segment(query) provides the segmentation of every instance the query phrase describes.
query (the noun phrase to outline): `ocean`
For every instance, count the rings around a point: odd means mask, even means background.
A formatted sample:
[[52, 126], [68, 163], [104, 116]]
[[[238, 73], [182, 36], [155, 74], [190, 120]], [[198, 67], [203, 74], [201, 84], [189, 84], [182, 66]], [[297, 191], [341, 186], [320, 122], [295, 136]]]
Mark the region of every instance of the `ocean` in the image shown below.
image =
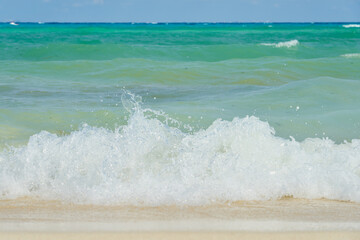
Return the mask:
[[327, 199], [360, 202], [360, 24], [354, 23], [24, 23], [18, 24], [0, 23], [0, 200], [24, 197], [71, 202], [79, 204], [160, 206], [165, 205], [189, 205], [193, 206], [251, 200], [274, 200], [289, 197], [304, 199]]

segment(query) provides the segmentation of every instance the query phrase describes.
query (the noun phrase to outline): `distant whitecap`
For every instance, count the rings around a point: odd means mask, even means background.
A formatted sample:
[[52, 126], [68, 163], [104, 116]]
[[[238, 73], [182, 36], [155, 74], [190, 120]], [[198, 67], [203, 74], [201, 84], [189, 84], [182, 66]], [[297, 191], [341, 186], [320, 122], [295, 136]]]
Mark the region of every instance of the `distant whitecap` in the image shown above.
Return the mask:
[[360, 58], [360, 53], [348, 53], [350, 54], [345, 54], [341, 55], [342, 57], [349, 58]]
[[344, 28], [360, 28], [360, 24], [346, 24], [348, 25], [343, 25]]
[[288, 48], [293, 47], [299, 45], [299, 41], [295, 39], [296, 40], [284, 41], [286, 42], [272, 43], [261, 43], [260, 45], [276, 47], [276, 48], [280, 48], [284, 47]]

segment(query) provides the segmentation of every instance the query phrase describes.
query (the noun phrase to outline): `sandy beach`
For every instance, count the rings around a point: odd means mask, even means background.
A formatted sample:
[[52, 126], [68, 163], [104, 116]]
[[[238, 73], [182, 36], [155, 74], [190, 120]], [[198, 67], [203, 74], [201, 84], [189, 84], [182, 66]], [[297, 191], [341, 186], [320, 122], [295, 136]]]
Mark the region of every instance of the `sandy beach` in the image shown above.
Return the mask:
[[26, 198], [14, 200], [0, 200], [0, 239], [120, 239], [225, 239], [347, 239], [360, 239], [360, 204], [340, 201], [318, 200], [301, 200], [289, 198], [276, 201], [266, 201], [258, 202], [254, 201], [196, 207], [163, 206], [159, 207], [123, 206], [101, 206], [68, 204], [56, 201], [43, 201]]
[[11, 240], [16, 239], [36, 239], [40, 240], [47, 239], [67, 239], [71, 240], [84, 239], [102, 239], [106, 240], [119, 239], [132, 239], [136, 240], [141, 239], [155, 239], [159, 240], [166, 239], [240, 239], [266, 239], [271, 240], [294, 239], [298, 240], [305, 239], [325, 239], [329, 240], [342, 239], [352, 239], [356, 240], [359, 239], [359, 233], [351, 232], [305, 232], [278, 233], [238, 232], [198, 232], [194, 233], [182, 232], [163, 232], [129, 233], [121, 233], [116, 233], [0, 233], [0, 239], [7, 239]]

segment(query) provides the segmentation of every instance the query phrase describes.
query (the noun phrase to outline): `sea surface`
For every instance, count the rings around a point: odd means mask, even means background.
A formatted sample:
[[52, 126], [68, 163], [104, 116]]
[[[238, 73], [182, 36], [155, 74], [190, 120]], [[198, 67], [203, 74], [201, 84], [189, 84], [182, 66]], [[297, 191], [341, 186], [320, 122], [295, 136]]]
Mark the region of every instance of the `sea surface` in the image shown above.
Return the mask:
[[0, 200], [24, 197], [106, 205], [201, 205], [248, 200], [266, 200], [287, 197], [311, 199], [330, 199], [360, 202], [360, 23], [122, 23], [0, 23]]

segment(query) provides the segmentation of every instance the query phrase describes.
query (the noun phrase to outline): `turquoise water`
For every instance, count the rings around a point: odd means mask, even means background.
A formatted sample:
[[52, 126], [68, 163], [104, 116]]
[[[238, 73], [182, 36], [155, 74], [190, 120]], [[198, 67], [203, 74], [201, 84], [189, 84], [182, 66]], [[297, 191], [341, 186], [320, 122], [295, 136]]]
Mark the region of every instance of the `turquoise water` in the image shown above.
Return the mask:
[[[347, 23], [305, 24], [129, 24], [52, 24], [22, 23], [16, 26], [3, 22], [0, 26], [0, 152], [0, 178], [7, 180], [0, 184], [0, 191], [5, 197], [25, 195], [65, 199], [80, 195], [79, 201], [110, 202], [116, 197], [121, 202], [137, 203], [136, 199], [143, 198], [145, 203], [201, 203], [216, 200], [269, 199], [289, 195], [308, 198], [326, 198], [360, 201], [360, 156], [358, 143], [360, 136], [360, 25]], [[99, 199], [91, 197], [99, 189], [106, 190]], [[283, 171], [278, 177], [271, 180], [263, 175], [277, 173]], [[269, 183], [279, 187], [268, 193]], [[137, 184], [145, 187], [132, 193]], [[202, 180], [204, 185], [192, 185]], [[285, 150], [276, 146], [289, 146]]]

